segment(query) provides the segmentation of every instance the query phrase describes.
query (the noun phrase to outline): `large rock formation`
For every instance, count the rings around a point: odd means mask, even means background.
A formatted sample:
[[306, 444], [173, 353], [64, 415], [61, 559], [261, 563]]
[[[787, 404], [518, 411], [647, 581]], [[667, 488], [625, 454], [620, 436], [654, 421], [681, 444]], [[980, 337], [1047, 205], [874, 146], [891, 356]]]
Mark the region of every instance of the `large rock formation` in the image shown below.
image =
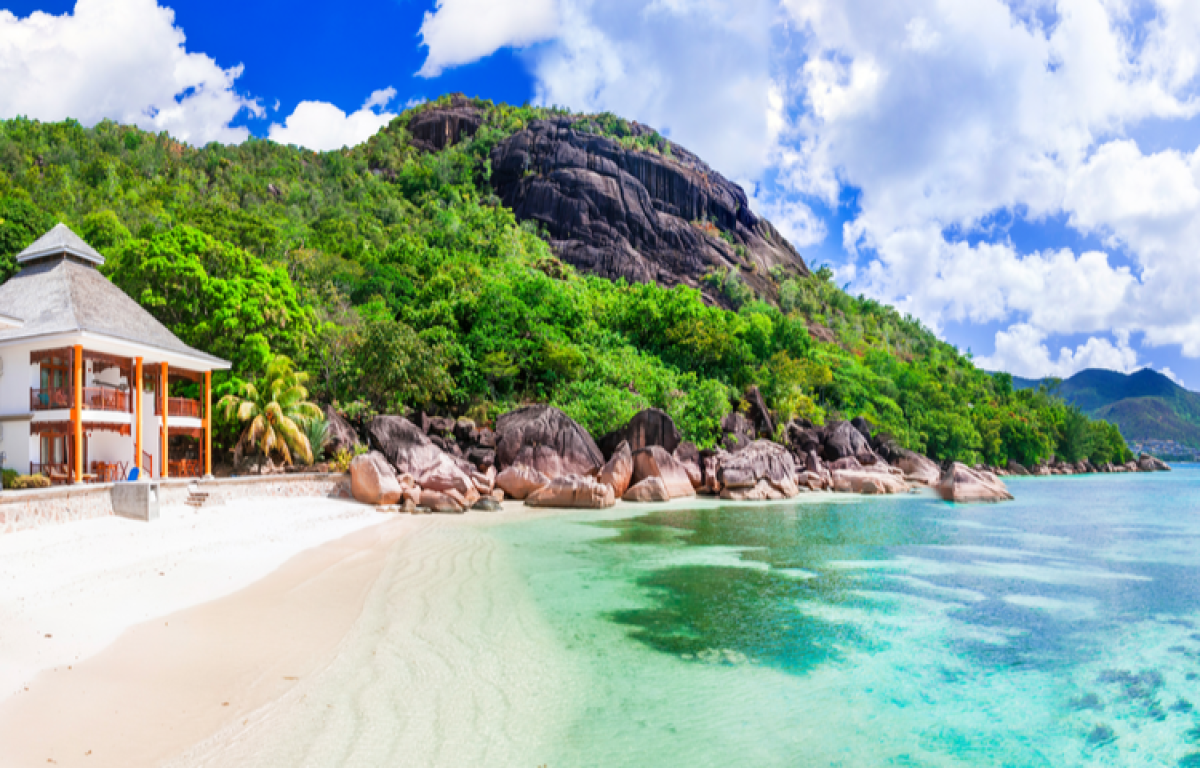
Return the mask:
[[629, 487], [632, 478], [633, 470], [632, 452], [628, 443], [623, 440], [618, 446], [600, 472], [597, 477], [597, 481], [609, 485], [613, 488], [615, 496], [621, 498]]
[[531, 405], [500, 416], [496, 425], [497, 442], [496, 451], [496, 464], [502, 470], [515, 464], [522, 464], [538, 470], [551, 479], [568, 474], [593, 475], [604, 465], [604, 458], [590, 434], [559, 409], [544, 405]]
[[478, 495], [470, 476], [470, 465], [460, 459], [453, 458], [436, 445], [423, 431], [403, 417], [391, 415], [376, 416], [369, 424], [367, 431], [372, 442], [396, 470], [412, 476], [418, 486], [427, 491], [444, 492], [452, 490], [461, 495], [467, 502], [472, 503]]
[[376, 505], [392, 505], [398, 503], [403, 497], [404, 489], [398, 480], [395, 472], [381, 453], [375, 451], [354, 457], [350, 465], [351, 491], [355, 500], [365, 504]]
[[671, 498], [694, 496], [693, 486], [686, 470], [673, 456], [660, 446], [651, 446], [633, 453], [633, 471], [632, 482], [635, 486], [650, 477], [657, 477], [662, 480]]
[[527, 506], [562, 508], [606, 508], [615, 505], [615, 495], [611, 486], [596, 482], [593, 478], [576, 475], [566, 475], [554, 479], [546, 486], [529, 495], [525, 501]]
[[650, 408], [637, 413], [626, 425], [604, 436], [597, 443], [605, 457], [611, 457], [621, 441], [627, 442], [632, 453], [652, 445], [660, 446], [673, 454], [682, 441], [682, 436], [670, 416], [660, 409]]
[[1013, 498], [1002, 481], [989, 472], [975, 470], [955, 461], [943, 474], [936, 488], [943, 500], [960, 503], [977, 502], [991, 502], [1009, 500]]
[[340, 451], [353, 452], [355, 447], [361, 445], [361, 441], [357, 432], [349, 422], [331, 405], [327, 405], [324, 410], [328, 431], [324, 448], [327, 456], [333, 456]]
[[540, 472], [530, 467], [522, 465], [507, 467], [495, 477], [495, 486], [499, 488], [509, 497], [520, 500], [524, 499], [533, 493], [549, 484], [550, 479]]
[[[503, 202], [521, 221], [532, 220], [545, 227], [556, 255], [577, 268], [613, 279], [624, 278], [631, 282], [656, 282], [668, 286], [682, 283], [703, 289], [716, 303], [728, 302], [720, 291], [700, 281], [712, 269], [732, 270], [761, 295], [774, 296], [775, 284], [766, 276], [771, 268], [781, 266], [794, 274], [809, 274], [803, 259], [771, 223], [752, 212], [745, 192], [682, 147], [658, 138], [658, 149], [627, 148], [618, 140], [601, 135], [597, 125], [584, 116], [564, 116], [549, 120], [537, 120], [496, 145], [491, 155], [492, 185]], [[429, 151], [439, 150], [475, 133], [482, 121], [482, 112], [465, 99], [454, 96], [449, 106], [430, 107], [413, 114], [407, 127], [415, 145]], [[625, 126], [635, 140], [656, 136], [652, 129], [634, 122]]]
[[658, 477], [648, 477], [637, 484], [628, 489], [622, 497], [623, 501], [636, 503], [659, 502], [665, 502], [670, 500], [671, 496], [663, 480]]
[[722, 498], [737, 500], [758, 500], [791, 498], [801, 493], [795, 481], [796, 470], [793, 458], [783, 446], [766, 440], [756, 440], [741, 451], [723, 456], [717, 475], [721, 488]]

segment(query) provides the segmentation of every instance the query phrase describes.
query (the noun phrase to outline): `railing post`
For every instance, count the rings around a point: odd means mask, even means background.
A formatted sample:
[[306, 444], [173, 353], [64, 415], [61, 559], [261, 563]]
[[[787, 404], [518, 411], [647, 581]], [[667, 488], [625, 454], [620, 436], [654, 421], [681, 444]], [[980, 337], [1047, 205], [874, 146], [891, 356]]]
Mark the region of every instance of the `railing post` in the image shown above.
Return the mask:
[[168, 427], [169, 397], [168, 384], [169, 369], [168, 363], [164, 361], [161, 365], [160, 372], [160, 400], [162, 404], [161, 427], [161, 436], [160, 477], [166, 480], [169, 476], [168, 447], [169, 434]]
[[211, 452], [212, 438], [212, 402], [211, 371], [206, 371], [204, 382], [204, 476], [211, 477], [212, 473]]
[[83, 395], [82, 390], [83, 376], [82, 345], [74, 345], [73, 375], [74, 405], [72, 412], [72, 417], [75, 447], [74, 466], [75, 473], [74, 482], [78, 483], [82, 482], [83, 471], [83, 440], [82, 415]]
[[138, 470], [139, 479], [141, 478], [143, 466], [143, 434], [142, 411], [143, 373], [143, 357], [136, 357], [135, 363], [134, 414], [135, 444], [135, 465]]

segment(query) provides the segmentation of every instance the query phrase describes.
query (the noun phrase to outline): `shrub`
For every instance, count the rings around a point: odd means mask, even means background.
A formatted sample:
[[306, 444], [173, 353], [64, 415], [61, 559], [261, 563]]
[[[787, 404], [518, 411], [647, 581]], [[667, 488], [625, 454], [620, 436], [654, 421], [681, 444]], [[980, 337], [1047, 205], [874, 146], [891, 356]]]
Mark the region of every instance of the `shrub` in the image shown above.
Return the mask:
[[334, 471], [342, 473], [348, 472], [351, 463], [355, 457], [367, 453], [367, 447], [360, 445], [355, 445], [353, 451], [343, 449], [338, 450], [330, 462], [330, 466]]
[[4, 469], [0, 471], [0, 475], [2, 475], [2, 485], [3, 489], [10, 489], [14, 480], [18, 477], [18, 473], [12, 469]]
[[26, 475], [16, 477], [12, 482], [11, 487], [14, 490], [20, 490], [50, 488], [51, 484], [48, 478], [40, 474]]

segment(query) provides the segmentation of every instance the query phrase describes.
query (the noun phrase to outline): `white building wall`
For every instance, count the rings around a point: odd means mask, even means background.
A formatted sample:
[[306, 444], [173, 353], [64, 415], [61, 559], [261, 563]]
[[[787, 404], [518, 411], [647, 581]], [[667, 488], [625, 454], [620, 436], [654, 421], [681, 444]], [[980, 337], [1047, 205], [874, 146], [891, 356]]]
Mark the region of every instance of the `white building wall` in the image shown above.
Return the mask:
[[[30, 344], [0, 348], [0, 417], [29, 414], [30, 388], [37, 386], [37, 369], [29, 363]], [[31, 438], [29, 421], [0, 421], [0, 453], [4, 454], [3, 467], [17, 470], [22, 473], [28, 473], [31, 461], [37, 461], [38, 447], [37, 441]]]
[[155, 415], [155, 394], [147, 391], [143, 393], [142, 404], [143, 451], [151, 455], [153, 462], [153, 477], [161, 477], [162, 464], [161, 459], [161, 433], [159, 417]]

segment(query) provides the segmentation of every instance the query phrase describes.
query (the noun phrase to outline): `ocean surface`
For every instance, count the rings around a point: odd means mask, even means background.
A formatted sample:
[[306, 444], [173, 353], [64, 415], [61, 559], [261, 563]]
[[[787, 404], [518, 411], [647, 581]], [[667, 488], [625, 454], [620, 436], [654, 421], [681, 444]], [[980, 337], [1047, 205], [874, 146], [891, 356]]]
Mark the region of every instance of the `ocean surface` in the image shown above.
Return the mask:
[[493, 532], [514, 552], [513, 563], [580, 675], [578, 704], [541, 764], [553, 766], [1200, 766], [1200, 469], [1184, 466], [1169, 474], [1013, 479], [1014, 503], [952, 506], [926, 496], [729, 506], [712, 501], [639, 513], [572, 515], [501, 527]]
[[728, 504], [707, 500], [519, 519], [504, 515], [431, 518], [421, 534], [401, 538], [358, 623], [327, 667], [286, 697], [192, 750], [176, 766], [521, 766], [549, 768], [843, 766], [1200, 766], [1200, 469], [1182, 466], [1170, 474], [1011, 479], [1014, 503], [952, 506], [925, 494], [886, 498], [802, 497], [795, 503]]

